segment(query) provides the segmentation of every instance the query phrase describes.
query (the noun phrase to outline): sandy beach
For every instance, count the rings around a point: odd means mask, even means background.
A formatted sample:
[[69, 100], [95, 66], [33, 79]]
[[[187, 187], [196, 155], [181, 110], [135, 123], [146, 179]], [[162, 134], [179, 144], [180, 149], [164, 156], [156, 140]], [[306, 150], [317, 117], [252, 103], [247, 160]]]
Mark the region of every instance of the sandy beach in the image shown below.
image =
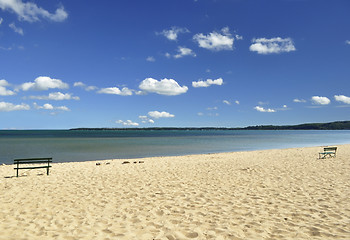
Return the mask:
[[[336, 158], [318, 159], [318, 153], [324, 149], [320, 147], [212, 154], [170, 157], [164, 157], [137, 159], [116, 159], [100, 161], [62, 163], [54, 163], [49, 176], [45, 175], [45, 170], [20, 170], [20, 177], [16, 178], [13, 165], [0, 166], [0, 240], [21, 239], [163, 239], [169, 240], [180, 239], [350, 239], [350, 145], [339, 145]], [[126, 161], [131, 163], [121, 164]]]

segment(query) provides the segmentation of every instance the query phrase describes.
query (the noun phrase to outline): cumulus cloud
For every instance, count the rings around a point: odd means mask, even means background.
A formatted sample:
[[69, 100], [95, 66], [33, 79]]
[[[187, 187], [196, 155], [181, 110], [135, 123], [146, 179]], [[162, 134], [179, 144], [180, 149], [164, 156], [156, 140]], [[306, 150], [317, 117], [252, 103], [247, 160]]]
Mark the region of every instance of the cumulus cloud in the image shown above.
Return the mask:
[[345, 103], [346, 104], [350, 104], [350, 97], [349, 97], [342, 95], [335, 95], [334, 97], [336, 101]]
[[178, 49], [178, 54], [174, 55], [174, 58], [181, 58], [185, 56], [191, 56], [196, 57], [196, 54], [193, 52], [194, 51], [188, 48], [179, 46]]
[[7, 89], [6, 87], [9, 86], [8, 82], [6, 80], [2, 79], [1, 81], [0, 79], [0, 96], [6, 96], [15, 95], [15, 92]]
[[253, 44], [249, 47], [250, 51], [254, 51], [258, 53], [259, 54], [276, 54], [284, 52], [288, 52], [295, 51], [296, 49], [291, 38], [283, 38], [277, 37], [269, 39], [265, 38], [252, 39]]
[[194, 35], [193, 39], [198, 43], [200, 47], [214, 51], [227, 50], [233, 50], [233, 47], [234, 39], [229, 31], [229, 27], [224, 27], [220, 32], [216, 32], [216, 31], [212, 32], [207, 35], [205, 35], [201, 33]]
[[157, 111], [151, 111], [147, 113], [149, 114], [148, 115], [152, 118], [158, 119], [159, 118], [172, 118], [176, 116], [174, 115], [164, 111], [161, 112]]
[[116, 123], [121, 124], [125, 126], [139, 126], [139, 123], [133, 122], [130, 120], [122, 121], [124, 120], [117, 120]]
[[53, 79], [49, 77], [45, 76], [40, 76], [33, 81], [35, 82], [27, 82], [21, 85], [20, 88], [20, 89], [24, 91], [33, 90], [41, 91], [46, 90], [57, 88], [60, 89], [65, 89], [69, 88], [69, 85], [61, 80], [59, 79]]
[[168, 30], [164, 30], [161, 32], [155, 34], [160, 35], [162, 35], [168, 39], [168, 40], [175, 41], [177, 40], [179, 34], [182, 33], [188, 33], [189, 31], [189, 30], [185, 28], [182, 28], [174, 26]]
[[293, 102], [300, 103], [304, 103], [307, 101], [303, 99], [299, 99], [295, 98], [297, 99], [293, 99]]
[[330, 104], [331, 100], [326, 97], [317, 96], [313, 96], [311, 99], [314, 104], [321, 105], [326, 105]]
[[235, 102], [238, 106], [240, 103], [240, 101], [236, 100]]
[[24, 35], [24, 32], [22, 28], [16, 26], [15, 23], [11, 23], [10, 25], [9, 23], [9, 27], [15, 32], [21, 35]]
[[268, 108], [269, 109], [266, 109], [260, 106], [256, 106], [254, 109], [260, 112], [270, 112], [268, 113], [276, 112], [276, 110]]
[[121, 90], [117, 87], [111, 87], [109, 88], [103, 88], [98, 91], [98, 93], [105, 94], [111, 94], [125, 96], [131, 96], [133, 93], [134, 92], [126, 87], [122, 88]]
[[152, 123], [153, 125], [154, 122], [155, 121], [147, 116], [139, 116], [139, 118], [140, 118], [142, 123]]
[[148, 56], [146, 59], [146, 61], [151, 62], [155, 62], [155, 58], [152, 56]]
[[174, 80], [165, 78], [159, 81], [155, 79], [151, 78], [147, 78], [141, 82], [139, 86], [140, 89], [146, 92], [155, 93], [162, 95], [166, 95], [170, 96], [179, 95], [187, 92], [188, 88], [187, 86], [182, 86], [182, 87]]
[[2, 24], [3, 20], [4, 19], [0, 17], [0, 26]]
[[346, 40], [345, 43], [349, 45], [350, 45], [350, 40]]
[[56, 9], [55, 13], [50, 13], [46, 10], [42, 8], [37, 6], [35, 3], [31, 2], [24, 2], [21, 0], [0, 0], [0, 8], [5, 11], [5, 10], [16, 13], [17, 14], [19, 19], [22, 20], [30, 22], [40, 21], [40, 18], [45, 18], [51, 20], [51, 21], [60, 22], [64, 21], [68, 16], [68, 13], [65, 11], [63, 6], [60, 7]]
[[53, 110], [54, 108], [51, 104], [45, 103], [47, 104], [44, 104], [42, 108], [45, 109], [49, 110]]
[[30, 110], [30, 106], [26, 104], [22, 103], [23, 104], [16, 105], [12, 103], [6, 102], [0, 102], [0, 112], [18, 111], [21, 110]]
[[69, 93], [53, 92], [55, 93], [49, 93], [49, 95], [47, 96], [29, 96], [29, 99], [48, 100], [54, 100], [58, 101], [63, 100], [80, 100], [80, 98]]
[[41, 106], [36, 103], [33, 104], [35, 109], [53, 110], [69, 111], [71, 110], [68, 107], [64, 106], [59, 106], [55, 107], [52, 105], [48, 103], [47, 103], [42, 106]]
[[87, 91], [97, 90], [96, 89], [98, 88], [95, 86], [89, 86], [85, 84], [82, 82], [75, 82], [74, 85], [74, 87], [79, 87]]
[[201, 87], [208, 87], [212, 85], [219, 85], [219, 86], [223, 84], [223, 79], [221, 78], [219, 78], [214, 80], [210, 79], [205, 80], [207, 81], [203, 81], [201, 80], [196, 82], [192, 82], [192, 86], [196, 88]]

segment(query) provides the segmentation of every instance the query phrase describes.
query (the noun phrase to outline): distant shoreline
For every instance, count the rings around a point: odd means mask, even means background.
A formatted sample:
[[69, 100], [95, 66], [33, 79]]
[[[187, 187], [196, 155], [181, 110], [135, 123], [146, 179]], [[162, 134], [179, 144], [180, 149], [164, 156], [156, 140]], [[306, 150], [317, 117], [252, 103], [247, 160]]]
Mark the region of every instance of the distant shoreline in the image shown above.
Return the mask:
[[150, 130], [154, 131], [161, 130], [215, 130], [350, 130], [350, 121], [335, 121], [337, 122], [321, 123], [309, 123], [294, 125], [264, 125], [250, 126], [241, 128], [219, 127], [160, 127], [138, 128], [73, 128], [68, 130], [75, 131], [84, 131], [107, 130]]

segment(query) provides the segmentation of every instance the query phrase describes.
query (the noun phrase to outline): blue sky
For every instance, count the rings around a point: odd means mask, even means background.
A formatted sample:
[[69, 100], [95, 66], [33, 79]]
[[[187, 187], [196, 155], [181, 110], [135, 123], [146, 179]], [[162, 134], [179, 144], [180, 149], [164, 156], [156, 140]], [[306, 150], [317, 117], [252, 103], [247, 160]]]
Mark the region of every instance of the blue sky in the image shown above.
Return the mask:
[[61, 129], [79, 127], [155, 127], [168, 126], [181, 127], [190, 126], [197, 127], [208, 126], [241, 127], [252, 125], [273, 124], [279, 125], [342, 120], [350, 120], [350, 0], [181, 0], [145, 1], [121, 0], [115, 1], [59, 0], [0, 0], [0, 129]]

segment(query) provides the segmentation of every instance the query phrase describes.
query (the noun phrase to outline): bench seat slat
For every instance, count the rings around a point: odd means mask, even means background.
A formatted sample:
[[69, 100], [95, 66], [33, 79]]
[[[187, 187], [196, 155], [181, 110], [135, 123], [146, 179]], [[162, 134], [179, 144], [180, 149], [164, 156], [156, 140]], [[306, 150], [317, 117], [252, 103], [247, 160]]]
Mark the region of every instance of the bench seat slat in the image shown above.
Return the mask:
[[36, 167], [33, 166], [31, 167], [22, 167], [14, 168], [15, 170], [20, 169], [33, 169], [46, 168], [53, 167], [51, 166], [34, 166]]

